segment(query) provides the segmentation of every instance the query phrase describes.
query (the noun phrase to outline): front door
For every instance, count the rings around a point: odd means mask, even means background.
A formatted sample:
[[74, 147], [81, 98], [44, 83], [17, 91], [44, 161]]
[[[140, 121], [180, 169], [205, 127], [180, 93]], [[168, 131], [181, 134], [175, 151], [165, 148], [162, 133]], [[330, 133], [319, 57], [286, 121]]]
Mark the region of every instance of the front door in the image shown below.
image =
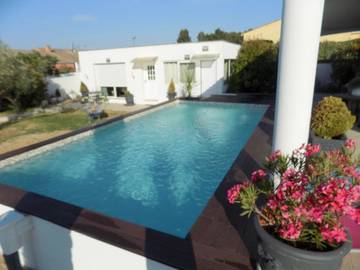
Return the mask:
[[150, 100], [157, 100], [159, 99], [158, 95], [158, 91], [156, 82], [156, 78], [155, 65], [151, 64], [149, 64], [144, 66], [144, 85], [145, 99]]
[[205, 60], [201, 61], [201, 95], [204, 96], [209, 96], [216, 93], [216, 61], [212, 60]]

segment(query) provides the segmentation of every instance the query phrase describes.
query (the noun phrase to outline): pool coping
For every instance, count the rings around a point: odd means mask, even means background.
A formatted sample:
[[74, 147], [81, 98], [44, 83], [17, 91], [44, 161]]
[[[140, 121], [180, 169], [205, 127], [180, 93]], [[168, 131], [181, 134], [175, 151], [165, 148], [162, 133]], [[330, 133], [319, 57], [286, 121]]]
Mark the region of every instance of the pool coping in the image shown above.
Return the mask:
[[[234, 166], [238, 166], [237, 161], [243, 159], [243, 152], [251, 145], [259, 146], [253, 133], [258, 133], [259, 126], [264, 120], [269, 110], [268, 109], [237, 158], [198, 218], [185, 239], [180, 238], [135, 224], [131, 223], [64, 202], [6, 185], [0, 183], [0, 203], [6, 205], [24, 213], [32, 215], [113, 245], [146, 257], [164, 264], [181, 269], [251, 269], [249, 250], [245, 240], [238, 237], [239, 232], [238, 228], [244, 225], [238, 221], [238, 214], [233, 217], [234, 211], [229, 212], [224, 206], [225, 191], [234, 179], [229, 178]], [[161, 103], [157, 105], [124, 115], [112, 118], [100, 123], [64, 134], [53, 138], [0, 155], [0, 161], [78, 134], [104, 126], [114, 122], [170, 104], [175, 104], [180, 101], [176, 100]], [[247, 178], [248, 173], [241, 173], [242, 177], [234, 180], [243, 181]], [[210, 102], [208, 101], [190, 101], [194, 102]], [[231, 102], [215, 102], [219, 103], [233, 103]], [[222, 236], [223, 232], [227, 234]]]
[[133, 116], [151, 112], [152, 111], [166, 107], [168, 105], [176, 104], [180, 101], [176, 98], [175, 100], [167, 101], [145, 108], [131, 112], [121, 115], [113, 117], [109, 119], [105, 119], [100, 122], [93, 125], [89, 125], [54, 137], [32, 144], [13, 150], [0, 154], [0, 162], [4, 160], [30, 151], [39, 148], [43, 146], [49, 145], [65, 139], [71, 137], [90, 131], [92, 131], [96, 129], [113, 123], [119, 121], [127, 119], [133, 117]]

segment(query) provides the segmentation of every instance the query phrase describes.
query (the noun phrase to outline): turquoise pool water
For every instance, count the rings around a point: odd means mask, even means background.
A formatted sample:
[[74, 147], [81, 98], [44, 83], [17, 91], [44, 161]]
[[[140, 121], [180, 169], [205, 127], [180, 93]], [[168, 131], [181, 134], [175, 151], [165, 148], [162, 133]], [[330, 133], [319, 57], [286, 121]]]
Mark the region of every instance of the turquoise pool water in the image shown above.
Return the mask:
[[97, 129], [93, 135], [46, 153], [4, 168], [0, 169], [0, 182], [90, 209], [134, 223], [180, 237], [185, 237], [253, 131], [265, 112], [266, 107], [242, 104], [201, 104], [188, 102], [175, 105], [126, 122], [119, 122]]

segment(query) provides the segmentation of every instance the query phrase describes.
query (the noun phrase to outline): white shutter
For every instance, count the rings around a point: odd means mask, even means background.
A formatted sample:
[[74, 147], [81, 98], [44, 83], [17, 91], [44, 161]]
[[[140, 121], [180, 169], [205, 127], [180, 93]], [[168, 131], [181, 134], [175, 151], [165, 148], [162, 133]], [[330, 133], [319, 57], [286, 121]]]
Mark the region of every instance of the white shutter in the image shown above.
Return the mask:
[[165, 83], [168, 84], [172, 79], [176, 84], [178, 81], [178, 77], [177, 62], [166, 62], [168, 63], [164, 63], [165, 79]]
[[121, 87], [125, 87], [127, 86], [126, 81], [126, 73], [125, 64], [123, 63], [115, 63], [113, 64], [96, 64], [95, 66], [96, 82], [98, 87], [115, 86]]

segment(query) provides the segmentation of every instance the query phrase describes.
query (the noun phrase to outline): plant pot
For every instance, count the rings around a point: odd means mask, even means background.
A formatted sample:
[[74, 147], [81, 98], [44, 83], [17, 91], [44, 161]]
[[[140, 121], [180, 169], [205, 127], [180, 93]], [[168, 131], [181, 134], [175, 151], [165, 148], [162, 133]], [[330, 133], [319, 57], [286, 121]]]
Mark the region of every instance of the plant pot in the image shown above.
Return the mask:
[[170, 100], [174, 100], [176, 96], [176, 92], [172, 93], [168, 93], [168, 99]]
[[129, 105], [134, 105], [134, 97], [132, 96], [125, 96], [126, 104]]
[[348, 233], [348, 240], [341, 246], [335, 250], [323, 252], [319, 251], [310, 251], [296, 248], [280, 241], [264, 230], [260, 224], [256, 216], [254, 220], [255, 229], [260, 239], [259, 243], [260, 263], [262, 270], [268, 270], [272, 269], [283, 270], [297, 270], [301, 269], [312, 270], [339, 270], [341, 266], [343, 257], [351, 250], [352, 241]]
[[347, 139], [345, 135], [343, 135], [340, 137], [336, 139], [324, 139], [316, 135], [315, 134], [313, 131], [311, 131], [310, 136], [310, 140], [312, 144], [319, 144], [324, 151], [332, 150], [341, 148], [346, 140]]

